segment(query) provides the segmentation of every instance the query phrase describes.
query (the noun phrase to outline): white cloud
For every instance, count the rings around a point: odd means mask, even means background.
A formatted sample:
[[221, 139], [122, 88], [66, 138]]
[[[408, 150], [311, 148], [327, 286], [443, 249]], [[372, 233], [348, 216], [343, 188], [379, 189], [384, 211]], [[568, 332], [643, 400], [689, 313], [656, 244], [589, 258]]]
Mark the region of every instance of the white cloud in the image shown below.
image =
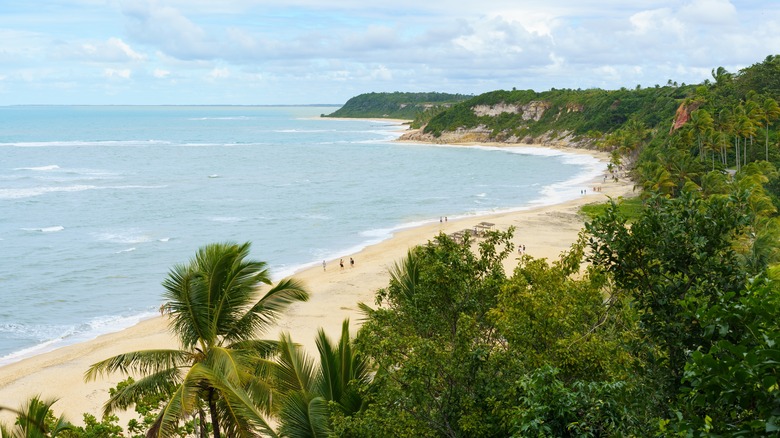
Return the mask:
[[110, 79], [130, 79], [132, 74], [131, 69], [121, 69], [107, 68], [103, 70], [104, 76]]
[[738, 19], [737, 8], [728, 0], [694, 0], [689, 3], [682, 6], [679, 11], [679, 14], [683, 20], [692, 23], [712, 25], [731, 25], [736, 23]]
[[219, 53], [219, 48], [214, 46], [212, 39], [206, 31], [175, 8], [164, 5], [162, 1], [152, 0], [126, 0], [121, 3], [122, 15], [127, 18], [126, 25], [127, 32], [135, 39], [144, 43], [158, 46], [167, 53], [184, 59], [203, 58], [213, 57]]
[[214, 79], [223, 79], [227, 78], [231, 76], [230, 71], [228, 68], [213, 68], [208, 75], [209, 78]]
[[72, 52], [66, 52], [60, 57], [74, 57], [94, 62], [110, 62], [114, 63], [121, 62], [134, 62], [147, 60], [147, 56], [140, 53], [134, 50], [126, 43], [120, 39], [115, 37], [110, 37], [107, 41], [94, 43], [84, 43]]
[[371, 73], [371, 78], [373, 79], [385, 81], [389, 81], [393, 79], [393, 74], [385, 65], [381, 65], [373, 69]]
[[170, 76], [171, 71], [160, 69], [154, 69], [153, 71], [153, 75], [155, 78], [164, 79]]

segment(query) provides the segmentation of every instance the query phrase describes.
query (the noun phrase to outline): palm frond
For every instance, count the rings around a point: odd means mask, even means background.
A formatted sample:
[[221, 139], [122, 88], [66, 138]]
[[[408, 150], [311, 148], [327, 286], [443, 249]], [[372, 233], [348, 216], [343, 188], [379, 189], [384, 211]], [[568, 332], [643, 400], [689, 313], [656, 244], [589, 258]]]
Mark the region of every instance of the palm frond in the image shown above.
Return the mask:
[[47, 422], [47, 417], [52, 415], [51, 407], [58, 399], [42, 399], [36, 395], [29, 399], [17, 412], [15, 427], [11, 429], [3, 428], [1, 432], [3, 437], [36, 438], [55, 437], [61, 432], [71, 429], [73, 426], [69, 423], [61, 416], [54, 421], [53, 427], [50, 428]]
[[285, 396], [282, 408], [279, 414], [279, 419], [281, 424], [279, 432], [281, 436], [292, 437], [326, 437], [330, 433], [329, 420], [328, 402], [321, 397], [315, 397], [304, 391], [295, 391]]
[[414, 298], [420, 275], [419, 262], [417, 255], [410, 249], [406, 255], [400, 262], [396, 262], [390, 269], [391, 282], [396, 284], [400, 288], [401, 296], [406, 300], [412, 302]]
[[175, 436], [177, 432], [177, 427], [180, 421], [187, 416], [198, 410], [200, 401], [199, 394], [202, 388], [203, 376], [203, 365], [199, 363], [191, 367], [180, 383], [175, 389], [161, 410], [147, 433], [147, 437], [164, 438]]
[[275, 340], [255, 339], [249, 339], [247, 340], [242, 340], [227, 346], [227, 348], [234, 350], [240, 350], [250, 352], [258, 357], [265, 358], [271, 357], [277, 350], [280, 342]]
[[292, 342], [289, 334], [282, 334], [279, 347], [279, 355], [275, 372], [275, 383], [278, 390], [283, 393], [298, 390], [311, 391], [316, 373], [314, 362], [298, 345]]
[[368, 305], [362, 302], [357, 303], [360, 313], [364, 316], [359, 320], [362, 321], [366, 321], [374, 314], [376, 310]]
[[329, 401], [338, 400], [341, 392], [339, 383], [340, 369], [339, 359], [333, 348], [331, 341], [326, 335], [324, 331], [320, 328], [315, 342], [320, 356], [320, 372], [317, 384], [317, 392]]
[[160, 372], [170, 368], [176, 368], [187, 364], [192, 360], [192, 356], [189, 352], [178, 350], [158, 349], [160, 350], [145, 350], [121, 354], [104, 360], [91, 365], [84, 375], [84, 381], [90, 381], [95, 380], [98, 375], [107, 375], [118, 371], [124, 375], [133, 374], [145, 375]]
[[199, 292], [200, 286], [197, 280], [197, 266], [194, 261], [189, 265], [176, 265], [170, 270], [167, 278], [162, 282], [166, 291], [164, 295], [168, 300], [165, 305], [169, 310], [170, 320], [169, 324], [172, 331], [177, 334], [185, 348], [191, 348], [202, 339], [210, 338], [209, 329], [209, 304], [203, 302], [204, 293]]
[[197, 371], [198, 378], [208, 383], [209, 387], [213, 388], [219, 393], [218, 406], [219, 416], [221, 420], [220, 426], [224, 429], [226, 436], [256, 436], [255, 431], [259, 431], [272, 436], [277, 436], [264, 417], [262, 412], [257, 403], [243, 387], [241, 383], [226, 377], [222, 369], [215, 369], [203, 364], [199, 364]]
[[225, 334], [225, 339], [229, 341], [234, 342], [250, 339], [260, 333], [264, 333], [292, 303], [299, 301], [308, 301], [309, 295], [302, 283], [294, 279], [288, 278], [280, 281], [272, 288], [237, 321], [229, 332]]
[[354, 387], [354, 383], [361, 384], [368, 383], [370, 379], [370, 369], [368, 361], [361, 355], [352, 349], [352, 341], [349, 331], [349, 319], [344, 319], [342, 326], [342, 330], [338, 345], [334, 348], [331, 341], [327, 338], [323, 330], [319, 330], [316, 341], [320, 356], [320, 364], [321, 370], [317, 384], [317, 392], [327, 400], [336, 402], [345, 414], [351, 414], [359, 411], [363, 404], [363, 399]]

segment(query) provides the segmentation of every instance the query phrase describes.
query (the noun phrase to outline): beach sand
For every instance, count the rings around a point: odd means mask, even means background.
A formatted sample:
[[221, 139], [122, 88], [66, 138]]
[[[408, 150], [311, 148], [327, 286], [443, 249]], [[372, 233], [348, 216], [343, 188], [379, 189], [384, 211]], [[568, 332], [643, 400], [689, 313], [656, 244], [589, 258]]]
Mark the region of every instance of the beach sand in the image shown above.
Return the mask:
[[[485, 221], [495, 223], [495, 229], [505, 230], [511, 226], [515, 227], [514, 241], [516, 245], [525, 245], [527, 253], [536, 258], [555, 259], [575, 241], [583, 225], [583, 218], [577, 214], [581, 205], [631, 196], [633, 184], [627, 180], [616, 182], [599, 178], [591, 183], [586, 194], [564, 203], [507, 213], [440, 222], [435, 217], [432, 224], [399, 231], [390, 239], [343, 258], [345, 267], [341, 270], [338, 259], [328, 261], [325, 271], [320, 264], [297, 273], [293, 276], [304, 281], [311, 295], [309, 302], [295, 304], [278, 324], [278, 330], [265, 334], [266, 338], [276, 339], [281, 331], [290, 332], [293, 340], [304, 345], [311, 354], [316, 353], [314, 341], [318, 328], [322, 327], [332, 339], [338, 339], [343, 319], [349, 318], [354, 333], [362, 316], [356, 303], [362, 302], [373, 306], [375, 291], [387, 285], [389, 280], [388, 268], [403, 257], [409, 248], [433, 239], [439, 232], [452, 233]], [[91, 413], [100, 419], [103, 403], [108, 399], [108, 389], [124, 378], [117, 375], [84, 384], [83, 374], [91, 364], [117, 354], [144, 349], [177, 348], [177, 341], [167, 333], [167, 320], [162, 316], [142, 322], [121, 332], [104, 335], [90, 341], [65, 347], [0, 367], [0, 406], [16, 408], [32, 395], [59, 398], [52, 410], [76, 424], [83, 424], [82, 413]], [[606, 162], [609, 158], [607, 154], [576, 149], [563, 149], [568, 152], [593, 155]], [[119, 414], [123, 428], [134, 412]], [[6, 410], [0, 420], [7, 423], [13, 422]], [[517, 257], [516, 252], [508, 262], [510, 270]], [[593, 192], [591, 186], [601, 186], [601, 192]], [[354, 268], [350, 266], [349, 257], [355, 260]]]

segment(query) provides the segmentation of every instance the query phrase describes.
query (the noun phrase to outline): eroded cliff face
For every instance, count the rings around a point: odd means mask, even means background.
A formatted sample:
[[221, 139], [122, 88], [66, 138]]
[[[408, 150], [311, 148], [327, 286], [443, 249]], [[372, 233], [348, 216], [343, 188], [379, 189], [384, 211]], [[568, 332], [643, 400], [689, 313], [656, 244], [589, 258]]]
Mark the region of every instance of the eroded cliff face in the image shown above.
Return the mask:
[[697, 110], [702, 104], [702, 102], [696, 101], [691, 102], [683, 102], [678, 108], [676, 112], [674, 122], [670, 130], [670, 134], [671, 133], [682, 127], [686, 123], [690, 120], [691, 113]]
[[472, 111], [478, 116], [489, 116], [494, 117], [503, 113], [520, 114], [523, 120], [531, 120], [538, 121], [551, 106], [550, 102], [540, 101], [532, 101], [523, 105], [513, 105], [503, 103], [491, 106], [485, 105], [477, 105], [472, 107]]
[[[443, 144], [491, 143], [500, 144], [529, 144], [588, 148], [593, 146], [592, 141], [587, 139], [577, 138], [567, 131], [557, 132], [551, 131], [539, 136], [520, 136], [503, 132], [497, 133], [483, 125], [468, 129], [459, 128], [454, 131], [443, 132], [439, 137], [424, 133], [423, 129], [409, 130], [403, 134], [398, 140]], [[522, 120], [531, 123], [539, 121], [552, 106], [550, 102], [542, 101], [531, 101], [524, 105], [502, 103], [494, 105], [476, 105], [471, 108], [475, 115], [481, 117], [485, 116], [496, 117], [504, 113], [515, 114], [520, 114]], [[573, 112], [581, 112], [584, 108], [581, 104], [569, 103], [555, 115], [556, 120], [563, 114]]]
[[577, 138], [567, 131], [559, 132], [548, 132], [540, 136], [520, 136], [494, 137], [491, 130], [483, 126], [470, 129], [459, 128], [455, 131], [444, 132], [438, 137], [424, 133], [422, 129], [411, 129], [400, 136], [398, 140], [403, 141], [410, 141], [439, 144], [472, 144], [476, 143], [489, 144], [516, 145], [520, 144], [571, 147], [588, 148], [593, 147], [592, 141]]

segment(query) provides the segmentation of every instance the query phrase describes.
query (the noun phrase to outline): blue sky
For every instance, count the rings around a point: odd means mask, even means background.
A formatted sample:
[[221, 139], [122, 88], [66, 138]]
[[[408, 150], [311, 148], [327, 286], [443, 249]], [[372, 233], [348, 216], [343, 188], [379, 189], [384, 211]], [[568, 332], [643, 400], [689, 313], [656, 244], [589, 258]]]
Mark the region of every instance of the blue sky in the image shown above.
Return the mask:
[[780, 0], [562, 0], [528, 1], [524, 0], [446, 1], [395, 0], [391, 2], [355, 0], [1, 0], [0, 5], [0, 105], [21, 104], [281, 104], [342, 103], [356, 94], [375, 91], [434, 91], [475, 94], [498, 89], [607, 88], [663, 85], [669, 80], [696, 84], [710, 77], [711, 68], [722, 66], [733, 72], [780, 52]]

